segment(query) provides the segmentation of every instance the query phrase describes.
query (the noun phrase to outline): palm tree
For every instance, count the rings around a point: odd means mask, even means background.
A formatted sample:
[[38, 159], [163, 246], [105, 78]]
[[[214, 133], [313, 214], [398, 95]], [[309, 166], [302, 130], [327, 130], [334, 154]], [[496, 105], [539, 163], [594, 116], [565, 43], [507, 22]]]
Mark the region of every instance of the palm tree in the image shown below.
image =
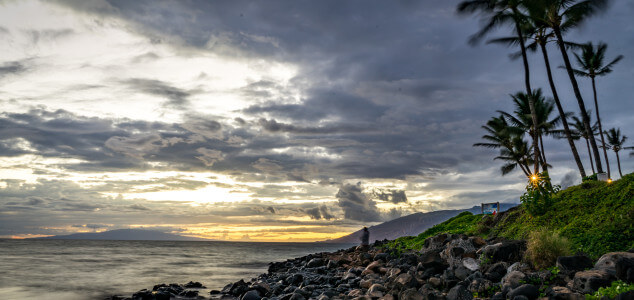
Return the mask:
[[[574, 139], [578, 139], [582, 138], [585, 140], [593, 173], [596, 173], [593, 162], [592, 155], [589, 142], [590, 135], [586, 129], [582, 121], [576, 116], [572, 116], [573, 122], [571, 123], [573, 128], [572, 134]], [[595, 122], [591, 129], [592, 135], [598, 135], [598, 124]], [[591, 113], [588, 111], [588, 116]]]
[[[483, 37], [498, 26], [512, 24], [514, 28], [521, 50], [524, 68], [526, 94], [531, 95], [532, 91], [530, 83], [530, 71], [526, 51], [523, 30], [524, 25], [526, 21], [526, 17], [521, 11], [521, 5], [524, 0], [469, 0], [461, 2], [458, 6], [457, 11], [462, 14], [473, 13], [480, 11], [486, 13], [489, 17], [485, 26], [477, 33], [472, 37], [471, 42], [475, 42]], [[539, 154], [538, 137], [533, 134], [534, 162], [534, 174], [539, 173]], [[537, 118], [535, 111], [534, 100], [530, 96], [529, 103], [533, 123], [537, 124]]]
[[489, 133], [481, 137], [487, 142], [473, 144], [476, 146], [494, 149], [500, 149], [500, 155], [494, 159], [509, 161], [502, 168], [502, 174], [505, 175], [519, 167], [528, 178], [531, 174], [529, 164], [531, 158], [526, 156], [531, 153], [522, 138], [523, 132], [517, 128], [510, 125], [503, 116], [491, 118], [482, 128]]
[[617, 158], [617, 164], [620, 176], [621, 177], [623, 177], [620, 164], [620, 160], [618, 152], [623, 149], [623, 145], [626, 140], [627, 140], [627, 136], [621, 136], [621, 134], [620, 129], [612, 128], [611, 129], [605, 132], [609, 146], [615, 153]]
[[[540, 147], [540, 153], [539, 157], [543, 170], [547, 172], [548, 166], [543, 145], [543, 136], [557, 134], [561, 131], [556, 128], [562, 118], [558, 116], [551, 118], [554, 107], [553, 101], [542, 96], [541, 88], [533, 91], [532, 96], [535, 101], [535, 107], [537, 118], [537, 130], [536, 135], [538, 139]], [[513, 114], [502, 111], [497, 111], [510, 121], [511, 125], [522, 131], [531, 135], [535, 135], [532, 119], [529, 106], [529, 96], [521, 92], [511, 95], [515, 108]]]
[[[573, 71], [566, 49], [566, 45], [563, 38], [563, 33], [578, 26], [589, 17], [603, 10], [607, 7], [609, 0], [525, 0], [530, 15], [535, 21], [552, 30], [555, 35], [564, 63], [566, 69], [582, 116], [582, 120], [585, 127], [589, 131], [591, 126], [589, 118], [586, 112], [586, 108]], [[598, 148], [594, 136], [590, 136], [589, 140], [593, 151], [598, 171], [603, 172]]]
[[540, 48], [543, 58], [551, 91], [563, 126], [563, 130], [580, 173], [581, 177], [586, 177], [586, 174], [575, 144], [569, 125], [555, 86], [551, 70], [550, 62], [547, 49], [547, 43], [556, 39], [553, 31], [548, 29], [548, 27], [539, 20], [545, 19], [542, 14], [546, 11], [538, 8], [531, 8], [532, 3], [528, 1], [524, 1], [524, 6], [528, 7], [528, 29], [526, 30], [526, 34], [533, 39], [533, 42], [527, 46], [527, 50], [536, 51], [538, 45]]
[[610, 178], [611, 174], [609, 162], [607, 154], [606, 146], [602, 128], [597, 97], [595, 78], [597, 76], [604, 76], [612, 71], [611, 67], [623, 58], [621, 54], [609, 63], [604, 65], [605, 52], [608, 46], [604, 43], [599, 43], [596, 48], [596, 51], [592, 43], [590, 42], [581, 46], [582, 52], [580, 57], [576, 52], [574, 54], [581, 69], [574, 69], [573, 72], [578, 76], [587, 77], [591, 78], [595, 107], [604, 156], [607, 166], [608, 178]]
[[[596, 136], [598, 133], [598, 124], [595, 122], [591, 129], [592, 134], [589, 134], [584, 125], [582, 121], [578, 117], [572, 116], [573, 121], [572, 125], [574, 129], [573, 132], [573, 136], [577, 136], [577, 139], [582, 138], [586, 141], [586, 144], [591, 164], [593, 173], [596, 173], [593, 162], [592, 154], [589, 143], [590, 135]], [[589, 110], [587, 113], [590, 114]]]

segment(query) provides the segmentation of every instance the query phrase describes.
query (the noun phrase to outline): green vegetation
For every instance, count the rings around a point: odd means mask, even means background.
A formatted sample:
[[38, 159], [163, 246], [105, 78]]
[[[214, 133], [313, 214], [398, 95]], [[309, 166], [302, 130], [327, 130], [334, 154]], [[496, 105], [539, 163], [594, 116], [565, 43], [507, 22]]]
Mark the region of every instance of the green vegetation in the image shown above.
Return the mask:
[[387, 247], [399, 250], [413, 249], [418, 250], [423, 247], [425, 239], [443, 233], [453, 233], [476, 234], [478, 229], [478, 224], [482, 219], [482, 215], [474, 215], [469, 212], [463, 212], [458, 215], [442, 223], [436, 225], [432, 227], [415, 237], [412, 236], [399, 238], [387, 244]]
[[545, 228], [552, 231], [557, 231], [563, 237], [567, 238], [572, 245], [572, 251], [585, 253], [595, 259], [605, 253], [613, 251], [623, 251], [634, 247], [634, 173], [625, 176], [620, 180], [609, 183], [597, 181], [587, 181], [577, 186], [573, 186], [554, 195], [552, 205], [541, 216], [532, 216], [526, 212], [525, 208], [521, 205], [494, 218], [490, 216], [475, 215], [465, 212], [433, 227], [415, 237], [403, 237], [391, 242], [388, 246], [401, 251], [407, 249], [420, 249], [424, 244], [425, 239], [440, 233], [461, 233], [471, 235], [480, 235], [488, 237], [500, 236], [512, 239], [527, 239], [532, 232]]
[[599, 290], [592, 295], [586, 295], [586, 299], [591, 300], [597, 300], [606, 298], [611, 299], [615, 298], [618, 295], [625, 292], [634, 290], [634, 283], [628, 284], [620, 280], [616, 281], [613, 281], [611, 287], [605, 287], [599, 288]]
[[526, 211], [532, 216], [542, 215], [551, 208], [554, 201], [553, 197], [561, 188], [557, 185], [553, 186], [548, 175], [548, 172], [542, 172], [542, 173], [530, 179], [525, 192], [520, 198], [522, 204]]
[[561, 237], [559, 233], [555, 231], [550, 231], [544, 228], [530, 233], [527, 242], [526, 258], [538, 269], [544, 269], [552, 266], [555, 264], [557, 257], [562, 256], [570, 255], [572, 246], [569, 240], [565, 237]]

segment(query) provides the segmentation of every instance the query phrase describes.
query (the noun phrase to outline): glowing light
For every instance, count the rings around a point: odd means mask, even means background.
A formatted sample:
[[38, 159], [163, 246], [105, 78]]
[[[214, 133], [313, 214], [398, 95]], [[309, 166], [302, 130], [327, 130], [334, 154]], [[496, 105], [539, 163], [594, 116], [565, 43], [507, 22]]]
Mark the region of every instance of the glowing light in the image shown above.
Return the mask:
[[607, 181], [608, 185], [610, 183], [612, 183], [612, 179], [610, 178], [609, 177]]

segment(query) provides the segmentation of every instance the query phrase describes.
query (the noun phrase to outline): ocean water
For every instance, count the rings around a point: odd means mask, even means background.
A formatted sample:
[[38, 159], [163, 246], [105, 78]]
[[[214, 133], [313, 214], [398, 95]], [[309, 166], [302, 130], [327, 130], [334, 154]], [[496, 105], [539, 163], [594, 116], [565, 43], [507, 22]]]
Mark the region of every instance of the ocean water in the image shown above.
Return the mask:
[[280, 261], [317, 252], [334, 251], [352, 246], [343, 244], [307, 243], [257, 243], [235, 242], [122, 241], [75, 240], [16, 240], [0, 239], [0, 299], [45, 299], [58, 300], [101, 299], [110, 295], [129, 295], [143, 288], [151, 289], [157, 283], [186, 283], [190, 281], [199, 281], [208, 288], [200, 293], [205, 294], [211, 289], [220, 289], [229, 283], [242, 279], [247, 280], [267, 271], [268, 263], [272, 261]]

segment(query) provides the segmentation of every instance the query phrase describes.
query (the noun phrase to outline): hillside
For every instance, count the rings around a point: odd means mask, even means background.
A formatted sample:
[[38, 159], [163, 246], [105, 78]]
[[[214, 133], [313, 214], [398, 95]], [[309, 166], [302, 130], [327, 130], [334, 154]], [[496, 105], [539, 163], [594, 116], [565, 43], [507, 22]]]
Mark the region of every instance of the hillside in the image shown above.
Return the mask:
[[585, 253], [594, 258], [611, 251], [623, 251], [634, 247], [634, 174], [630, 174], [617, 181], [609, 183], [594, 181], [589, 181], [562, 191], [554, 196], [555, 202], [544, 215], [532, 217], [520, 205], [494, 217], [477, 215], [466, 212], [437, 225], [416, 236], [400, 238], [390, 243], [392, 247], [404, 249], [419, 249], [423, 244], [426, 238], [439, 233], [462, 233], [472, 235], [478, 235], [489, 238], [498, 236], [513, 239], [525, 239], [531, 231], [541, 228], [558, 231], [572, 242], [575, 252]]
[[182, 236], [158, 231], [137, 229], [119, 229], [110, 231], [91, 233], [79, 233], [67, 235], [62, 235], [38, 238], [36, 239], [68, 239], [79, 240], [77, 239], [86, 240], [146, 240], [169, 241], [209, 241], [206, 239]]
[[[473, 213], [478, 213], [482, 210], [478, 205], [468, 209], [452, 210], [445, 210], [423, 213], [420, 212], [405, 216], [389, 221], [373, 226], [369, 227], [370, 235], [370, 241], [381, 240], [387, 239], [392, 240], [401, 237], [415, 235], [433, 226], [459, 214], [465, 211], [469, 211]], [[359, 243], [362, 232], [362, 229], [340, 238], [324, 241], [331, 243]], [[500, 203], [501, 212], [517, 205], [512, 203]]]

